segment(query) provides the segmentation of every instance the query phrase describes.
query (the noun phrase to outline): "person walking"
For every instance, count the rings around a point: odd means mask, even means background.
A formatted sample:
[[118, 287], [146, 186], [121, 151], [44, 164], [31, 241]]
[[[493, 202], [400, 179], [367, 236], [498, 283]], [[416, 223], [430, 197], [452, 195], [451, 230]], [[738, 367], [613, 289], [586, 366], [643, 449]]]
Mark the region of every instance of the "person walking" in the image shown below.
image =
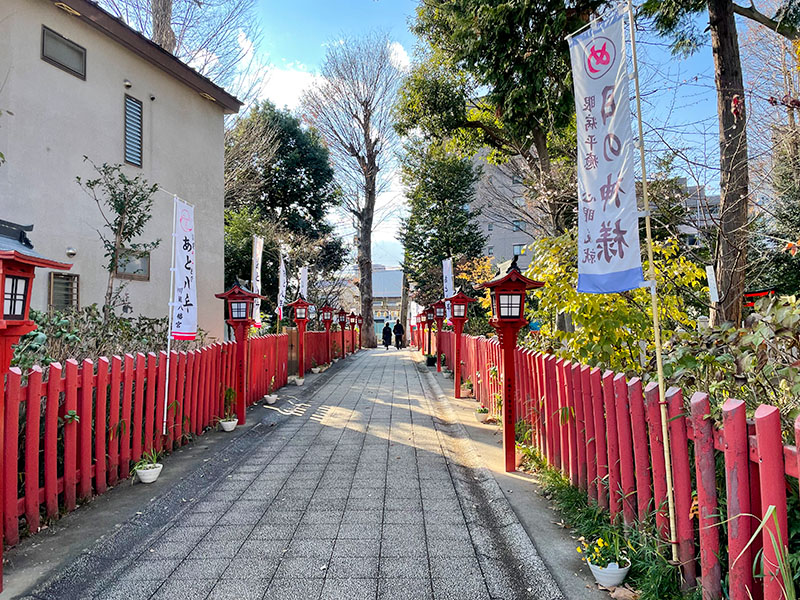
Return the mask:
[[403, 348], [404, 328], [399, 319], [398, 319], [393, 329], [395, 337], [395, 342], [397, 349]]
[[387, 321], [382, 331], [382, 339], [384, 345], [387, 351], [392, 342], [392, 329]]

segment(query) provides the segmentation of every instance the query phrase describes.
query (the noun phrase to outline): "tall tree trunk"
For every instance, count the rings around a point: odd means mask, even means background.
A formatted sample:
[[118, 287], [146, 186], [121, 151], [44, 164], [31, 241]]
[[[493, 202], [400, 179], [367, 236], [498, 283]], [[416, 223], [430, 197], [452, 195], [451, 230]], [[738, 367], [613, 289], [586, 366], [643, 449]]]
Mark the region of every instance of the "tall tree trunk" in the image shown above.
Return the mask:
[[409, 283], [407, 275], [404, 269], [402, 278], [401, 299], [401, 305], [400, 320], [406, 330], [406, 343], [408, 337], [410, 334], [410, 329], [408, 325], [408, 316], [409, 294]]
[[728, 321], [740, 324], [747, 262], [748, 172], [746, 128], [743, 82], [735, 18], [731, 0], [708, 0], [708, 7], [715, 71], [719, 120], [721, 209], [720, 224], [717, 238], [715, 262], [720, 301], [712, 312], [712, 325]]
[[174, 53], [176, 46], [176, 38], [171, 25], [173, 0], [151, 0], [151, 11], [153, 34], [153, 41], [168, 52]]
[[359, 288], [361, 299], [361, 312], [363, 320], [362, 344], [368, 348], [377, 348], [377, 340], [374, 326], [371, 247], [371, 241], [375, 202], [376, 202], [376, 177], [377, 169], [369, 169], [365, 177], [365, 200], [364, 207], [359, 216], [358, 222], [359, 230], [358, 259], [359, 275]]

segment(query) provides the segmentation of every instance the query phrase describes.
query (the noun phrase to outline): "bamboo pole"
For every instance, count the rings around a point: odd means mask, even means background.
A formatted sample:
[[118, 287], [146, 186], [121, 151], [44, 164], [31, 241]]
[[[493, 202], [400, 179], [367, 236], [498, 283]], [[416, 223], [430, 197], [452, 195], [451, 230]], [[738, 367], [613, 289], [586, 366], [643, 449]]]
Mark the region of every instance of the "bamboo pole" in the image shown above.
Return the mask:
[[662, 356], [661, 332], [654, 263], [649, 198], [644, 146], [639, 79], [634, 16], [631, 0], [627, 0], [627, 8], [629, 17], [632, 57], [633, 62], [639, 147], [642, 177], [642, 191], [649, 266], [648, 275], [650, 285], [656, 358], [662, 433], [664, 444], [664, 456], [666, 467], [666, 489], [668, 506], [670, 533], [670, 541], [673, 561], [678, 562], [678, 550], [676, 530], [676, 520], [668, 424], [668, 416], [665, 395], [665, 387]]
[[168, 306], [168, 329], [165, 372], [164, 399], [163, 400], [164, 407], [162, 427], [162, 435], [168, 435], [168, 395], [170, 371], [170, 361], [171, 349], [173, 316], [175, 276], [176, 268], [175, 262], [176, 258], [175, 253], [175, 229], [177, 214], [177, 202], [178, 198], [175, 194], [173, 197], [173, 214], [172, 225], [173, 229], [172, 233], [170, 273], [170, 288]]

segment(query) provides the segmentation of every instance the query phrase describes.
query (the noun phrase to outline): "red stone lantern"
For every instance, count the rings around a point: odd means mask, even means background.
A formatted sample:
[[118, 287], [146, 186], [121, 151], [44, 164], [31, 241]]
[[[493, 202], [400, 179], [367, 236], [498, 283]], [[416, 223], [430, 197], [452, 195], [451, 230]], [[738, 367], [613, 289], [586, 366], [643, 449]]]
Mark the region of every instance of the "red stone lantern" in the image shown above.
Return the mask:
[[326, 333], [326, 349], [327, 363], [331, 363], [331, 346], [330, 329], [334, 316], [333, 309], [326, 304], [321, 310], [321, 316]]
[[298, 332], [298, 377], [303, 380], [305, 372], [304, 347], [304, 341], [306, 328], [309, 318], [308, 314], [310, 305], [301, 295], [293, 302], [286, 305], [294, 309], [294, 320], [297, 326]]
[[445, 299], [446, 302], [450, 302], [451, 306], [452, 320], [455, 333], [455, 340], [453, 373], [454, 377], [454, 398], [461, 398], [461, 338], [464, 325], [467, 320], [467, 311], [469, 303], [475, 302], [476, 300], [466, 295], [459, 289], [455, 295]]
[[[36, 267], [61, 270], [69, 270], [72, 265], [44, 258], [33, 250], [33, 245], [26, 234], [33, 230], [33, 225], [23, 226], [0, 219], [0, 291], [2, 291], [2, 313], [0, 313], [0, 390], [2, 390], [4, 378], [13, 356], [12, 346], [18, 343], [20, 337], [36, 329], [36, 325], [29, 317], [32, 287]], [[0, 591], [2, 591], [2, 545], [0, 545]]]
[[55, 261], [42, 257], [33, 250], [33, 245], [25, 233], [33, 231], [33, 226], [23, 226], [0, 219], [0, 288], [3, 294], [3, 311], [0, 317], [0, 382], [8, 369], [13, 355], [12, 346], [18, 343], [20, 337], [37, 328], [29, 315], [35, 267], [62, 270], [69, 270], [72, 265]]
[[236, 382], [235, 382], [237, 417], [243, 426], [246, 422], [246, 402], [248, 391], [248, 384], [249, 332], [254, 322], [251, 316], [253, 312], [252, 308], [255, 299], [264, 297], [249, 290], [235, 282], [227, 292], [216, 294], [215, 296], [226, 301], [228, 312], [227, 324], [233, 328], [236, 342], [236, 361], [239, 366], [235, 371]]
[[347, 314], [344, 309], [340, 309], [337, 314], [337, 321], [339, 325], [341, 332], [341, 358], [344, 359], [346, 355], [345, 337], [345, 333], [347, 318]]
[[348, 317], [350, 327], [350, 331], [351, 350], [354, 354], [356, 350], [355, 345], [355, 330], [357, 319], [357, 317], [352, 310]]
[[363, 317], [360, 313], [357, 317], [358, 332], [359, 332], [357, 337], [358, 339], [358, 349], [360, 350], [362, 346], [362, 333]]
[[436, 338], [436, 346], [437, 372], [441, 372], [441, 334], [446, 314], [446, 305], [443, 300], [439, 300], [432, 305], [434, 312], [434, 316], [437, 327]]
[[427, 328], [427, 354], [430, 354], [432, 350], [432, 329], [434, 322], [435, 311], [432, 306], [425, 309], [425, 324]]
[[518, 332], [526, 323], [524, 312], [526, 290], [543, 287], [543, 283], [529, 279], [521, 274], [515, 258], [511, 262], [501, 265], [498, 275], [492, 280], [481, 285], [476, 289], [488, 289], [491, 297], [492, 315], [490, 323], [497, 332], [503, 356], [503, 395], [502, 399], [503, 443], [505, 458], [505, 467], [507, 472], [516, 471], [515, 458], [515, 421], [514, 408], [515, 386], [515, 370], [514, 355]]

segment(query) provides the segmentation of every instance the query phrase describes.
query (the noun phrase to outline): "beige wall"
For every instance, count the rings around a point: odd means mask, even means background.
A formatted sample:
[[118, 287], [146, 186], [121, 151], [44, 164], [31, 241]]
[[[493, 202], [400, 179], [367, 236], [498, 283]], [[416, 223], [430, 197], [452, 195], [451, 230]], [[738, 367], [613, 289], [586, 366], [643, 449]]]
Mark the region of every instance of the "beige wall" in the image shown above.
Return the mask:
[[[128, 165], [124, 168], [130, 176], [140, 175], [163, 188], [155, 195], [153, 217], [142, 239], [161, 239], [161, 246], [151, 254], [151, 281], [130, 281], [126, 287], [135, 313], [159, 317], [167, 314], [173, 193], [195, 205], [196, 217], [199, 324], [214, 337], [223, 338], [222, 302], [213, 296], [223, 289], [223, 110], [106, 36], [44, 0], [1, 0], [0, 11], [0, 109], [13, 111], [13, 116], [0, 115], [0, 150], [8, 160], [0, 169], [0, 218], [36, 226], [31, 237], [37, 251], [48, 258], [74, 263], [73, 272], [80, 275], [81, 304], [102, 303], [107, 280], [102, 247], [96, 230], [103, 225], [97, 207], [75, 182], [76, 176], [91, 177], [94, 171], [83, 159], [84, 154], [97, 163], [123, 163], [123, 106], [126, 93], [142, 101], [144, 113], [143, 169]], [[40, 59], [42, 24], [87, 49], [87, 75], [84, 81]], [[48, 273], [39, 271], [34, 285], [33, 308], [45, 309], [48, 301]], [[67, 247], [77, 248], [77, 255], [69, 260], [64, 252]], [[125, 78], [133, 84], [129, 90], [123, 86]]]

